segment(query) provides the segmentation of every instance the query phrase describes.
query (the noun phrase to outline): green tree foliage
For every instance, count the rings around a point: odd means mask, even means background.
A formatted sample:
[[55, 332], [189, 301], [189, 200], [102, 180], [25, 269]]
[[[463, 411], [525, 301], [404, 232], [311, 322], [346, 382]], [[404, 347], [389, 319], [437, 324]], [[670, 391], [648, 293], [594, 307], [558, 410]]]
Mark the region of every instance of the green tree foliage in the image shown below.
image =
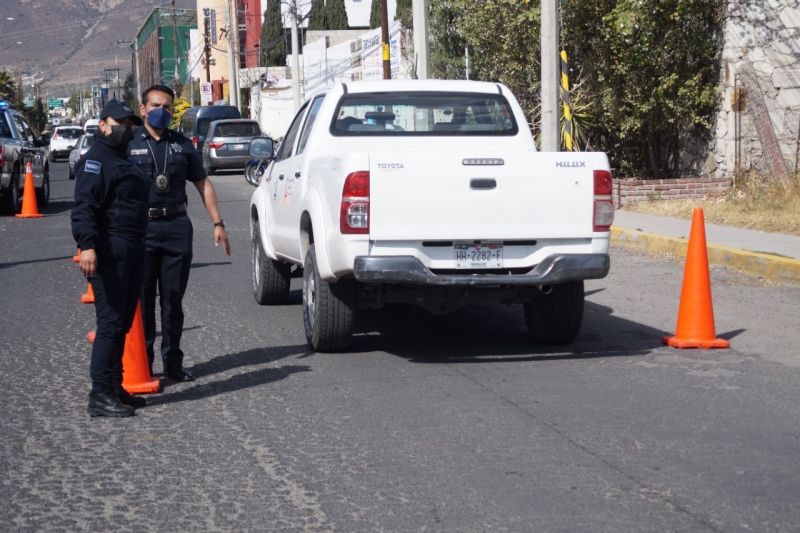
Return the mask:
[[459, 18], [459, 13], [453, 0], [441, 0], [431, 4], [429, 19], [430, 39], [429, 48], [430, 52], [429, 67], [431, 77], [443, 79], [463, 79], [465, 75], [465, 64], [464, 57], [465, 41], [459, 32], [458, 24]]
[[125, 79], [123, 87], [122, 98], [125, 103], [133, 110], [138, 113], [139, 105], [139, 96], [136, 95], [137, 91], [136, 82], [133, 73], [129, 72]]
[[16, 83], [11, 75], [5, 70], [0, 70], [0, 98], [9, 102], [14, 106], [17, 107], [19, 103], [18, 100], [18, 89]]
[[[573, 99], [582, 102], [580, 131], [593, 149], [607, 151], [622, 174], [655, 177], [676, 175], [680, 152], [690, 143], [709, 134], [716, 103], [725, 0], [561, 0], [562, 46], [568, 51], [571, 64], [571, 81], [576, 87]], [[538, 123], [540, 68], [539, 28], [540, 4], [538, 0], [434, 0], [434, 14], [440, 3], [451, 2], [458, 16], [455, 20], [456, 32], [470, 46], [474, 78], [503, 81], [517, 95], [532, 123]], [[442, 46], [445, 56], [455, 61], [455, 49]], [[438, 38], [434, 50], [441, 44]]]
[[318, 31], [327, 29], [326, 26], [326, 16], [325, 0], [313, 0], [308, 17], [308, 30], [313, 31]]
[[397, 0], [396, 7], [396, 19], [400, 21], [404, 28], [413, 28], [412, 0]]
[[347, 13], [345, 7], [344, 0], [327, 0], [325, 10], [325, 21], [327, 30], [345, 30], [349, 28]]
[[381, 25], [380, 4], [380, 0], [372, 0], [370, 15], [370, 28], [379, 28]]
[[286, 53], [285, 32], [281, 12], [281, 4], [280, 0], [268, 0], [265, 12], [265, 19], [262, 28], [260, 43], [260, 66], [286, 66]]

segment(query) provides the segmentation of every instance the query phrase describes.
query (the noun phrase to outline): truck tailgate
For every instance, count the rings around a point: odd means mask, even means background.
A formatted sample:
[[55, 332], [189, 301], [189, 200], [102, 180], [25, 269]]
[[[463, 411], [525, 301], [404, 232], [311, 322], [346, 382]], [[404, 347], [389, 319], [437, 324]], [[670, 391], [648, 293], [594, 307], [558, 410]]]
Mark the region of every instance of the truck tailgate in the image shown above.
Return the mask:
[[[479, 155], [483, 161], [475, 160], [475, 154], [453, 152], [437, 154], [425, 153], [370, 153], [370, 240], [530, 239], [559, 238], [591, 238], [594, 188], [593, 165], [600, 164], [602, 169], [608, 168], [604, 155], [593, 153], [573, 153], [499, 152]], [[494, 164], [487, 164], [486, 158], [492, 158]]]

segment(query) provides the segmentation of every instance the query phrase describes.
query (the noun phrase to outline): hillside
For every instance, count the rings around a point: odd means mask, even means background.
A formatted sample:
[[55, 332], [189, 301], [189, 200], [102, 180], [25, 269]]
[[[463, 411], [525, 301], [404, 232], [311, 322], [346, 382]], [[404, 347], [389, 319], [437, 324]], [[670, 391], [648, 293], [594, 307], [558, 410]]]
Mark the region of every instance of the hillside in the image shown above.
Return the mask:
[[[118, 40], [132, 40], [140, 27], [154, 7], [169, 6], [171, 2], [160, 0], [2, 0], [2, 17], [0, 25], [0, 69], [27, 75], [33, 75], [42, 80], [42, 94], [55, 95], [79, 86], [87, 86], [91, 79], [102, 79], [104, 68], [119, 68], [121, 81], [131, 69], [131, 50], [129, 44], [117, 43]], [[196, 9], [195, 0], [176, 0], [176, 7]]]

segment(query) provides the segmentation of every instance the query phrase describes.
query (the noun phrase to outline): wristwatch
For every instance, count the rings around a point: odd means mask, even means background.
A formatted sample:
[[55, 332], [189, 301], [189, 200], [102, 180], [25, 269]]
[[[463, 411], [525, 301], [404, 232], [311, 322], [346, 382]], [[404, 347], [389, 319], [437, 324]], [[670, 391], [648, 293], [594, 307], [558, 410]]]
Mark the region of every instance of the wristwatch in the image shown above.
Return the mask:
[[215, 222], [214, 221], [213, 226], [216, 227], [220, 227], [225, 228], [225, 225], [223, 220], [219, 220], [221, 221]]

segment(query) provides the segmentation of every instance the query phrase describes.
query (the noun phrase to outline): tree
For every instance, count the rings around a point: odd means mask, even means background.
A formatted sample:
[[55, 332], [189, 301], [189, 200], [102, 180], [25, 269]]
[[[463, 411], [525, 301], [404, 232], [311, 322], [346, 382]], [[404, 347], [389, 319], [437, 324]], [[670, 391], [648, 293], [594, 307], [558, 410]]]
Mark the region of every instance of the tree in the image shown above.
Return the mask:
[[281, 4], [279, 0], [269, 0], [264, 15], [265, 19], [262, 28], [260, 43], [260, 66], [286, 66], [286, 55], [287, 57], [285, 38], [286, 38], [281, 11]]
[[176, 98], [174, 102], [173, 109], [173, 113], [172, 120], [170, 124], [170, 128], [176, 129], [179, 125], [185, 112], [191, 107], [191, 103], [186, 99], [181, 96]]
[[412, 0], [397, 0], [396, 7], [396, 19], [400, 21], [404, 28], [413, 28]]
[[124, 81], [122, 97], [124, 103], [126, 103], [131, 109], [136, 110], [140, 109], [138, 104], [140, 96], [136, 94], [137, 88], [133, 73], [129, 72]]
[[12, 76], [6, 70], [0, 70], [0, 99], [6, 100], [13, 104], [16, 104], [18, 92], [16, 84]]
[[308, 30], [313, 31], [318, 31], [328, 29], [326, 26], [326, 13], [325, 0], [313, 0], [309, 15]]
[[[654, 177], [673, 176], [680, 172], [680, 155], [686, 147], [709, 134], [716, 105], [725, 0], [561, 0], [562, 27], [561, 40], [570, 57], [573, 83], [576, 87], [572, 102], [582, 101], [582, 130], [596, 149], [607, 151], [621, 174]], [[475, 78], [502, 81], [513, 90], [533, 125], [538, 123], [540, 74], [539, 59], [539, 2], [511, 0], [450, 0], [460, 14], [456, 21], [457, 32], [471, 48]]]
[[380, 2], [380, 0], [372, 0], [370, 15], [370, 23], [369, 21], [370, 28], [377, 28], [381, 27]]
[[464, 52], [466, 42], [459, 32], [458, 24], [459, 18], [459, 13], [452, 0], [441, 0], [431, 4], [430, 21], [429, 27], [431, 36], [430, 51], [430, 73], [432, 77], [444, 79], [463, 79], [465, 75]]
[[328, 0], [325, 7], [326, 29], [329, 30], [345, 30], [349, 28], [347, 13], [345, 7], [344, 0]]

